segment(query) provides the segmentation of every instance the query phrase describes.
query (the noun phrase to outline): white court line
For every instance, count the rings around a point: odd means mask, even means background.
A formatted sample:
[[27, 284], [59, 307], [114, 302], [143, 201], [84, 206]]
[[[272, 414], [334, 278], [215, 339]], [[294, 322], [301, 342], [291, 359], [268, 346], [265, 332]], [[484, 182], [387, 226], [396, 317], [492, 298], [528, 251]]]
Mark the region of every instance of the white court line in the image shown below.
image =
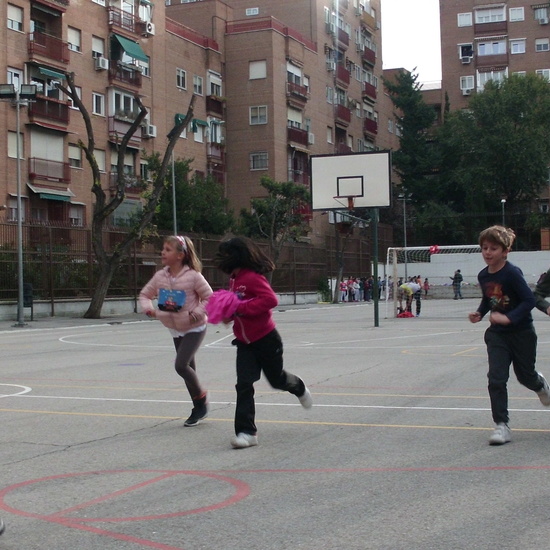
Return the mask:
[[18, 388], [22, 388], [22, 390], [16, 393], [8, 394], [0, 394], [0, 398], [12, 397], [17, 396], [23, 395], [33, 390], [32, 389], [32, 388], [25, 386], [13, 384], [8, 384], [0, 383], [0, 387], [3, 386], [13, 387]]
[[[490, 411], [490, 408], [468, 407], [453, 407], [399, 406], [367, 405], [349, 405], [319, 404], [315, 403], [312, 409], [321, 408], [363, 409], [391, 410], [448, 411], [485, 412]], [[27, 395], [20, 395], [24, 398], [51, 399], [83, 401], [118, 402], [153, 403], [165, 403], [188, 404], [193, 402], [190, 400], [169, 400], [147, 399], [115, 398], [91, 397], [63, 396]], [[255, 402], [256, 406], [277, 407], [301, 407], [300, 403], [275, 403]], [[510, 408], [510, 412], [544, 413], [548, 414], [550, 411], [537, 409], [516, 409]], [[210, 405], [235, 405], [234, 401], [209, 401]]]

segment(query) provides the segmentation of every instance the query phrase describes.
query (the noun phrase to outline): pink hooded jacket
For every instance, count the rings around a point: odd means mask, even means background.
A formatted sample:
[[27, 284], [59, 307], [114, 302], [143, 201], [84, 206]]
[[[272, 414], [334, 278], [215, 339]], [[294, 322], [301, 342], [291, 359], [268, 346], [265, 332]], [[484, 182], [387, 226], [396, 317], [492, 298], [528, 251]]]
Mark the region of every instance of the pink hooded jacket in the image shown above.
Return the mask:
[[[145, 312], [156, 309], [156, 317], [165, 327], [181, 332], [185, 332], [207, 323], [207, 318], [205, 306], [213, 291], [203, 275], [185, 265], [173, 282], [168, 267], [158, 271], [144, 287], [139, 296], [140, 308]], [[173, 290], [183, 290], [186, 294], [186, 299], [183, 308], [177, 312], [162, 311], [154, 307], [152, 300], [158, 297], [158, 291], [163, 288]], [[196, 323], [189, 313], [193, 313], [197, 320]]]

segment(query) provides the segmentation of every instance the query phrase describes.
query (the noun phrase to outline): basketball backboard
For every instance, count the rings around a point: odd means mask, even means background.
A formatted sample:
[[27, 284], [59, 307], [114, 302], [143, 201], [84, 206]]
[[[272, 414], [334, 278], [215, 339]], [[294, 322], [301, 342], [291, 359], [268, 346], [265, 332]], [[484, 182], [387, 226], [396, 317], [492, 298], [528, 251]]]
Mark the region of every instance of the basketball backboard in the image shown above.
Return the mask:
[[391, 198], [391, 156], [389, 150], [372, 152], [337, 155], [315, 155], [310, 157], [311, 194], [312, 210], [326, 210], [349, 209], [352, 202], [353, 208], [382, 207], [390, 206]]

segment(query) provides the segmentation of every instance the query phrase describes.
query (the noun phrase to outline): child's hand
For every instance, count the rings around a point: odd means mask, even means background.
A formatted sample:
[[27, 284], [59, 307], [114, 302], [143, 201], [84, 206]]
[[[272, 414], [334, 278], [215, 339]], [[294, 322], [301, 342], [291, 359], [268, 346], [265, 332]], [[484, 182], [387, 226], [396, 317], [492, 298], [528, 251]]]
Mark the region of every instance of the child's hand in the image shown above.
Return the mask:
[[511, 322], [509, 318], [504, 314], [500, 312], [495, 311], [490, 314], [490, 319], [489, 319], [491, 324], [504, 325], [509, 325]]
[[549, 306], [546, 311], [547, 315], [550, 316], [550, 306]]
[[150, 318], [156, 318], [156, 311], [154, 310], [149, 310], [144, 313]]
[[233, 319], [231, 318], [225, 318], [223, 320], [222, 318], [222, 322], [225, 324], [223, 325], [227, 325], [232, 322]]
[[481, 314], [477, 311], [469, 314], [468, 316], [471, 323], [476, 323], [480, 321], [481, 321]]

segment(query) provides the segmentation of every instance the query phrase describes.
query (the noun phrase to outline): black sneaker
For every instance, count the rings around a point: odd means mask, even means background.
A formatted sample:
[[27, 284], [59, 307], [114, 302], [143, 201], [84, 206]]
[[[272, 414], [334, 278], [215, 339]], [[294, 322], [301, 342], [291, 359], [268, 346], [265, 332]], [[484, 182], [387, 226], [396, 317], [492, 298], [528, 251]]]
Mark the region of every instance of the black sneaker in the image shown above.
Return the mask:
[[0, 519], [0, 536], [5, 530], [5, 525], [2, 519]]
[[204, 404], [193, 407], [191, 414], [188, 419], [184, 423], [184, 427], [192, 427], [196, 426], [203, 420], [208, 416], [208, 408], [206, 402], [202, 403]]

